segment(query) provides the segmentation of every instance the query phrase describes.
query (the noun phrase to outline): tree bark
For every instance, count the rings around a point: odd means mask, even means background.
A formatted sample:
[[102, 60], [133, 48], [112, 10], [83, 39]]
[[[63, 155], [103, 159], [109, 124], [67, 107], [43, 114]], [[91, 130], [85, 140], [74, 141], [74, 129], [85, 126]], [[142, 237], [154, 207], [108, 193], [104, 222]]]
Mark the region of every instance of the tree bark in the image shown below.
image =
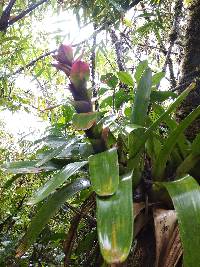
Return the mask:
[[[183, 103], [177, 113], [178, 120], [182, 120], [184, 118], [193, 110], [200, 104], [200, 80], [197, 79], [200, 74], [200, 0], [193, 0], [193, 3], [188, 7], [189, 11], [189, 16], [188, 16], [186, 33], [185, 38], [185, 47], [184, 56], [182, 64], [182, 76], [180, 80], [180, 84], [188, 84], [193, 81], [196, 81], [196, 89], [191, 92], [187, 98]], [[192, 140], [200, 130], [200, 118], [199, 118], [187, 129], [186, 134], [189, 139]], [[181, 93], [185, 89], [185, 85], [184, 87], [180, 88], [179, 93]]]

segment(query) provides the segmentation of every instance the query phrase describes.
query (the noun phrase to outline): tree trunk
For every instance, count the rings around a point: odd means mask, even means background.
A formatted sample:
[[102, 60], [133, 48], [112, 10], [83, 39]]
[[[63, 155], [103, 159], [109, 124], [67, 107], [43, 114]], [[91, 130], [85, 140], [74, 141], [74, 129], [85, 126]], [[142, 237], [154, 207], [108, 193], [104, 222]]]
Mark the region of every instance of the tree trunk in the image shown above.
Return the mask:
[[[179, 84], [184, 84], [188, 85], [191, 82], [196, 80], [196, 89], [191, 92], [178, 111], [177, 116], [178, 120], [182, 120], [184, 118], [193, 110], [200, 104], [200, 80], [197, 79], [200, 74], [200, 0], [193, 0], [193, 3], [188, 7], [189, 11], [189, 15], [188, 19], [185, 40], [185, 48], [183, 61], [182, 66], [182, 76]], [[200, 130], [200, 117], [190, 126], [186, 133], [186, 134], [189, 139], [193, 139]], [[187, 87], [185, 86], [179, 90], [179, 93]]]

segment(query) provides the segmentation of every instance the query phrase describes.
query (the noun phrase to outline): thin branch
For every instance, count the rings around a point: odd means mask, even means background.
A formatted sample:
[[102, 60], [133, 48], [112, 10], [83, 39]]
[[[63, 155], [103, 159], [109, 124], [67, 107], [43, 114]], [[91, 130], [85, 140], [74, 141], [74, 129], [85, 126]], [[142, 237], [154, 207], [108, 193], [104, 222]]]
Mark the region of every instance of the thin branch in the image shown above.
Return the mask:
[[34, 59], [24, 66], [23, 66], [18, 69], [13, 73], [11, 73], [7, 75], [0, 77], [0, 80], [6, 77], [14, 76], [15, 75], [20, 73], [26, 69], [34, 65], [35, 65], [35, 63], [42, 59], [43, 59], [48, 56], [56, 52], [58, 50], [56, 49], [45, 53]]
[[38, 3], [30, 5], [27, 9], [23, 11], [18, 15], [14, 17], [10, 20], [9, 21], [8, 26], [10, 26], [14, 24], [16, 22], [24, 17], [35, 9], [39, 6], [48, 1], [50, 0], [42, 0], [38, 2]]
[[36, 64], [35, 63], [44, 58], [56, 52], [58, 50], [56, 49], [51, 51], [50, 51], [43, 54], [37, 58], [33, 60], [24, 66], [21, 67], [16, 71], [11, 75], [15, 75], [32, 66]]

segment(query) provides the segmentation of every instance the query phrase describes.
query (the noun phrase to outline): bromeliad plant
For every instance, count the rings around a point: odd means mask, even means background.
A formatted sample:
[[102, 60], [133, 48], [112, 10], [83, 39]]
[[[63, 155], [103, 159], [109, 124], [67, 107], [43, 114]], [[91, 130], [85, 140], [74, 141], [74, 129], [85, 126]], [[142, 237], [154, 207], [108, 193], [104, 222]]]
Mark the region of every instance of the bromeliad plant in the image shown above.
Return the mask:
[[[129, 86], [130, 96], [125, 100], [132, 104], [132, 112], [125, 112], [124, 117], [117, 118], [108, 125], [105, 112], [94, 111], [91, 97], [87, 88], [87, 83], [89, 79], [89, 67], [87, 63], [79, 59], [75, 60], [71, 46], [61, 45], [55, 58], [57, 62], [54, 66], [65, 73], [69, 79], [69, 89], [73, 97], [73, 104], [77, 113], [73, 115], [72, 124], [76, 133], [84, 131], [87, 139], [71, 138], [58, 143], [60, 144], [41, 159], [30, 162], [9, 163], [3, 166], [7, 171], [15, 173], [35, 173], [47, 171], [57, 171], [45, 185], [40, 188], [27, 203], [33, 205], [43, 201], [31, 223], [17, 250], [17, 256], [21, 257], [35, 241], [49, 220], [68, 199], [85, 188], [90, 188], [90, 194], [81, 207], [82, 215], [80, 213], [73, 221], [65, 242], [65, 265], [69, 266], [69, 259], [74, 245], [75, 233], [82, 218], [87, 211], [90, 217], [93, 213], [91, 209], [95, 192], [97, 232], [99, 244], [102, 256], [107, 264], [116, 264], [124, 262], [127, 258], [131, 250], [133, 239], [137, 239], [139, 234], [152, 217], [155, 225], [156, 256], [155, 266], [176, 266], [183, 252], [184, 267], [196, 267], [199, 261], [200, 229], [200, 192], [199, 187], [200, 133], [191, 144], [184, 135], [184, 131], [200, 114], [200, 106], [191, 112], [185, 119], [178, 124], [173, 118], [174, 112], [194, 87], [192, 83], [181, 95], [177, 96], [172, 93], [157, 91], [156, 85], [164, 75], [159, 73], [152, 76], [152, 72], [145, 62], [141, 63], [137, 69], [135, 75], [136, 86], [131, 75], [125, 72], [117, 73], [118, 79], [115, 74], [104, 76], [104, 81], [114, 92], [116, 97], [121, 94], [120, 88], [117, 92], [117, 79]], [[178, 238], [178, 251], [172, 246], [166, 245], [166, 241], [173, 243], [172, 234], [177, 229], [166, 220], [164, 225], [160, 217], [178, 218], [181, 242]], [[69, 178], [74, 177], [83, 167], [89, 178], [77, 178], [68, 183]], [[170, 97], [175, 98], [174, 102], [165, 110], [161, 104]], [[72, 152], [75, 148], [79, 151], [74, 160]], [[172, 251], [174, 256], [171, 260], [171, 265], [167, 265]], [[60, 154], [64, 155], [58, 165], [58, 159]], [[176, 215], [173, 211], [172, 207], [176, 209]], [[131, 88], [135, 88], [134, 93]], [[161, 224], [164, 228], [160, 229]], [[87, 147], [87, 153], [84, 152]]]

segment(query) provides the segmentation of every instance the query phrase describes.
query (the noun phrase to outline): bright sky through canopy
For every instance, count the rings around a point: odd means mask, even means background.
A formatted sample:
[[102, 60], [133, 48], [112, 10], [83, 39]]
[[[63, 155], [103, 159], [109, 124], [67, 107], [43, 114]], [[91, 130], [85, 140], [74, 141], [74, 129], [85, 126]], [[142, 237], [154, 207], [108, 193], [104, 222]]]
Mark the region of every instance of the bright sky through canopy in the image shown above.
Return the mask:
[[[47, 37], [50, 40], [49, 45], [49, 51], [57, 48], [56, 40], [55, 35], [59, 33], [59, 34], [63, 36], [63, 43], [68, 44], [75, 44], [80, 42], [88, 38], [92, 34], [93, 30], [92, 24], [89, 24], [85, 27], [80, 30], [75, 16], [72, 12], [68, 11], [61, 12], [59, 15], [52, 16], [51, 12], [49, 11], [44, 19], [40, 22], [36, 21], [33, 25], [33, 28], [36, 32], [38, 28], [38, 30], [47, 32]], [[9, 110], [1, 111], [0, 114], [0, 118], [5, 124], [5, 129], [10, 133], [17, 139], [24, 135], [34, 132], [34, 139], [38, 137], [39, 134], [42, 134], [47, 126], [50, 125], [48, 121], [44, 121], [36, 115], [36, 110], [33, 109], [31, 113], [28, 113], [24, 111], [20, 111], [13, 113]], [[23, 90], [28, 89], [35, 93], [36, 98], [40, 93], [37, 88], [35, 82], [31, 82], [27, 77], [25, 78], [20, 74], [16, 81], [18, 88], [22, 87]], [[31, 134], [26, 137], [29, 139], [33, 136]], [[60, 97], [59, 91], [56, 98]]]

